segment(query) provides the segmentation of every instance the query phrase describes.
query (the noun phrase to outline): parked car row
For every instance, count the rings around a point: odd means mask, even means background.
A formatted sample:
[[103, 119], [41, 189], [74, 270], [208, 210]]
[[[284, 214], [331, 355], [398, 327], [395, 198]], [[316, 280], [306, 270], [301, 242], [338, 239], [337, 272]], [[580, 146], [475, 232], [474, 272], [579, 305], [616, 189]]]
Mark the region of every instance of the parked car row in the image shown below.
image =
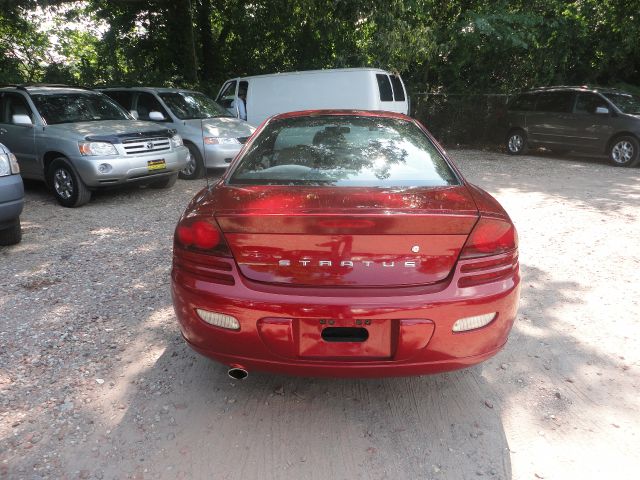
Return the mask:
[[60, 86], [17, 86], [0, 87], [0, 141], [16, 156], [23, 178], [45, 181], [60, 204], [66, 207], [78, 207], [90, 201], [92, 191], [130, 183], [141, 183], [156, 188], [170, 188], [178, 177], [193, 179], [202, 177], [207, 166], [224, 166], [235, 156], [254, 129], [245, 122], [235, 119], [209, 98], [197, 92], [174, 89], [111, 89], [108, 96], [98, 91]]
[[533, 90], [517, 96], [508, 106], [508, 131], [506, 139], [506, 147], [509, 154], [517, 155], [525, 153], [528, 147], [544, 147], [561, 154], [571, 150], [574, 151], [607, 154], [612, 164], [616, 166], [631, 167], [640, 163], [640, 98], [631, 94], [614, 89], [584, 87], [550, 87]]

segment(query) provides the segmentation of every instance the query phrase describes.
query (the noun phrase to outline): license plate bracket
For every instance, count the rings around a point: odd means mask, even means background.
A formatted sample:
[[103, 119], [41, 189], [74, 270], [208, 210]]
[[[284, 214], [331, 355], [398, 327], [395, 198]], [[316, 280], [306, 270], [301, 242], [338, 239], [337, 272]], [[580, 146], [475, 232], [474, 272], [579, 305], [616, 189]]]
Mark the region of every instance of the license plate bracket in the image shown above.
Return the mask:
[[358, 321], [352, 320], [298, 319], [299, 356], [305, 358], [329, 358], [345, 360], [382, 359], [392, 358], [392, 320], [376, 320]]
[[156, 160], [151, 160], [147, 161], [147, 167], [149, 171], [153, 171], [162, 170], [166, 169], [166, 163], [165, 159], [154, 159]]

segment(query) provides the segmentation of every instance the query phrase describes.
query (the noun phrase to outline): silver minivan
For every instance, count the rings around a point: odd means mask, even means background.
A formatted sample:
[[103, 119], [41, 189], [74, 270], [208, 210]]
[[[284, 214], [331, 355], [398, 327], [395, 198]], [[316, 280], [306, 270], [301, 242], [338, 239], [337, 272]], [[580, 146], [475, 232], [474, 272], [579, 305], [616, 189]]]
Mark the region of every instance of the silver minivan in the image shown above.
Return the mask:
[[186, 179], [197, 179], [203, 176], [206, 168], [223, 168], [228, 166], [255, 129], [246, 122], [235, 118], [205, 94], [185, 89], [141, 87], [115, 87], [100, 90], [129, 111], [135, 118], [156, 122], [176, 130], [181, 136], [191, 155], [186, 167], [180, 172], [180, 177]]
[[93, 190], [132, 183], [140, 183], [159, 188], [169, 188], [175, 183], [179, 172], [185, 167], [189, 154], [180, 137], [174, 130], [149, 122], [137, 121], [107, 96], [91, 90], [61, 86], [12, 86], [0, 88], [0, 140], [17, 158], [23, 178], [45, 181], [52, 190], [58, 202], [65, 207], [77, 207], [89, 202]]

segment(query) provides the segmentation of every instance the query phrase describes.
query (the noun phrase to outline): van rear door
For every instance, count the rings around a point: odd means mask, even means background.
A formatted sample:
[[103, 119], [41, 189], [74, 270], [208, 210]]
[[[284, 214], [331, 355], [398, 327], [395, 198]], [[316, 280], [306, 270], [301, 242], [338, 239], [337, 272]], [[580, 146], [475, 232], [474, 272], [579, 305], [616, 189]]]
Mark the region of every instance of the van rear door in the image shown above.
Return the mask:
[[379, 94], [380, 104], [380, 109], [383, 110], [406, 114], [409, 114], [408, 102], [405, 89], [402, 81], [399, 75], [383, 73], [376, 73], [376, 77]]

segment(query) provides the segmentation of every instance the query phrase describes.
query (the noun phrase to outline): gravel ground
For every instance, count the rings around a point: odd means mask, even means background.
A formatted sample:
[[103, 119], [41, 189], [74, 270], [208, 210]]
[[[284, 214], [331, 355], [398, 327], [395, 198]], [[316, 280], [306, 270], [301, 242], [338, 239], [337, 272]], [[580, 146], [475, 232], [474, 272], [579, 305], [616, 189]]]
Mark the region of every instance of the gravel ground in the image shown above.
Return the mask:
[[170, 192], [135, 188], [98, 194], [90, 204], [77, 210], [58, 207], [40, 184], [29, 184], [23, 217], [24, 241], [0, 252], [0, 479], [70, 478], [345, 479], [470, 479], [564, 479], [637, 478], [639, 450], [640, 271], [640, 169], [613, 169], [601, 160], [581, 157], [554, 158], [542, 155], [513, 158], [501, 154], [460, 150], [451, 153], [469, 179], [493, 193], [511, 214], [520, 232], [523, 285], [520, 314], [506, 349], [490, 361], [465, 371], [424, 377], [377, 380], [302, 379], [253, 373], [242, 383], [226, 378], [226, 368], [192, 353], [179, 336], [170, 301], [169, 284], [172, 230], [183, 207], [204, 182], [178, 182]]

